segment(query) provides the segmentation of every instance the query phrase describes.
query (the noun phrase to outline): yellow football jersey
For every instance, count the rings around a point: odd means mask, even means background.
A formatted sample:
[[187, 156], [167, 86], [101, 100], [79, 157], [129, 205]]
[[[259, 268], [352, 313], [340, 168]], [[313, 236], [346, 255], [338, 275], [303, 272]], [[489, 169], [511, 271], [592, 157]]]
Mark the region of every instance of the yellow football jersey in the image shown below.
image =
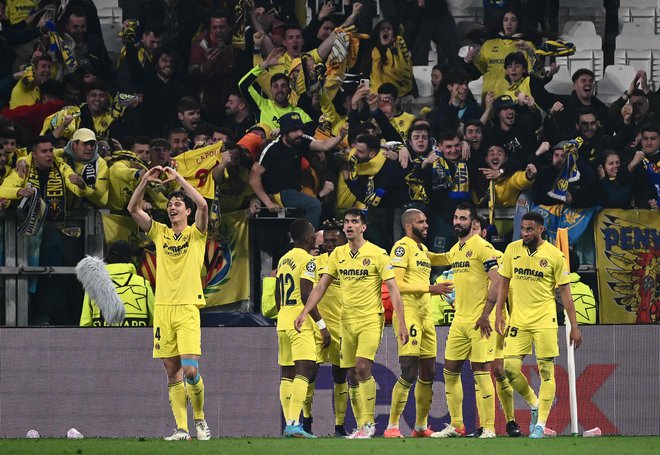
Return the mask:
[[[397, 242], [393, 247], [390, 256], [392, 266], [405, 269], [404, 281], [415, 286], [425, 287], [427, 291], [430, 283], [431, 263], [428, 256], [428, 248], [423, 244], [417, 244], [414, 240], [409, 237], [405, 236]], [[430, 293], [425, 292], [402, 294], [402, 300], [406, 310], [413, 310], [421, 317], [428, 315], [431, 311], [430, 302]]]
[[477, 235], [473, 235], [462, 245], [456, 243], [447, 254], [452, 269], [454, 273], [454, 280], [456, 292], [456, 298], [454, 304], [456, 311], [453, 322], [462, 323], [475, 323], [481, 315], [486, 301], [490, 282], [486, 273], [498, 265], [496, 250], [490, 243]]
[[518, 328], [531, 329], [552, 328], [557, 327], [555, 296], [555, 287], [570, 283], [570, 278], [562, 252], [549, 242], [543, 242], [533, 253], [519, 240], [512, 243], [506, 248], [499, 271], [500, 275], [510, 280], [509, 299], [510, 325]]
[[[300, 248], [293, 248], [282, 257], [278, 264], [277, 275], [280, 298], [280, 308], [277, 320], [277, 326], [278, 330], [290, 330], [294, 329], [294, 321], [300, 314], [304, 307], [301, 294], [301, 279], [306, 279], [313, 282], [315, 274], [316, 266], [311, 255], [306, 251]], [[311, 317], [306, 318], [304, 329], [313, 330]]]
[[205, 302], [201, 276], [204, 260], [207, 235], [199, 230], [196, 225], [187, 226], [179, 235], [175, 234], [172, 229], [161, 223], [153, 221], [147, 236], [156, 244], [156, 282], [155, 305], [178, 305], [191, 304], [201, 307], [205, 306]]
[[359, 319], [370, 315], [383, 313], [382, 298], [382, 282], [394, 278], [394, 273], [387, 252], [381, 248], [368, 241], [354, 253], [347, 244], [336, 248], [330, 256], [325, 273], [331, 275], [335, 280], [339, 280], [341, 287], [343, 308], [342, 315], [342, 320]]
[[[322, 299], [318, 304], [318, 310], [326, 323], [338, 325], [340, 321], [342, 312], [342, 301], [341, 286], [339, 280], [334, 280], [326, 291]], [[315, 285], [327, 268], [329, 257], [329, 253], [325, 253], [313, 258], [316, 265], [316, 272], [313, 280]]]

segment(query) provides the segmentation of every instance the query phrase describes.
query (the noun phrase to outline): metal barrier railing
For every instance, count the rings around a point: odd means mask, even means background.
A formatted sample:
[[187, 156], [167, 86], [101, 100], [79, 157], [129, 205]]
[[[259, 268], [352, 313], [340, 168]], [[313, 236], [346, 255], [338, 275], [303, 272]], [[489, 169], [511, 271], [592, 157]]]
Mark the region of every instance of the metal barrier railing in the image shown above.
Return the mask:
[[[12, 210], [0, 211], [0, 222], [3, 226], [4, 234], [3, 239], [4, 261], [0, 268], [0, 277], [4, 282], [4, 292], [5, 326], [20, 327], [28, 325], [29, 279], [43, 275], [75, 275], [75, 266], [30, 266], [28, 259], [28, 244], [29, 238], [17, 233], [16, 211]], [[84, 254], [103, 257], [103, 231], [100, 211], [92, 209], [76, 209], [67, 214], [67, 222], [82, 223], [81, 232], [84, 243]]]

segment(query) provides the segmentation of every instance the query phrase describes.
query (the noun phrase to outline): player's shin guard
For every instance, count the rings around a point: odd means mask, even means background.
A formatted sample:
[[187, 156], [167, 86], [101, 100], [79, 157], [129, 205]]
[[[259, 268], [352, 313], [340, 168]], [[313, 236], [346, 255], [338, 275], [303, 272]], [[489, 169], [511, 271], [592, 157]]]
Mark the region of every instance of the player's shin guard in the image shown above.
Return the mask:
[[527, 402], [530, 406], [534, 408], [538, 406], [538, 399], [529, 384], [527, 379], [523, 374], [521, 370], [523, 361], [522, 357], [518, 356], [512, 356], [504, 358], [504, 363], [506, 374], [513, 389], [521, 395]]
[[463, 393], [460, 372], [456, 373], [443, 369], [443, 373], [445, 381], [445, 390], [447, 405], [451, 419], [451, 425], [457, 428], [464, 428], [462, 411]]
[[364, 418], [361, 393], [359, 385], [349, 385], [349, 396], [353, 413], [358, 427], [363, 426], [365, 422]]
[[178, 429], [184, 430], [188, 433], [187, 408], [187, 403], [186, 390], [183, 381], [179, 381], [179, 382], [168, 384], [168, 392], [170, 404], [175, 420]]
[[334, 383], [333, 397], [334, 401], [335, 419], [335, 425], [344, 425], [345, 418], [347, 409], [348, 393], [348, 382], [342, 383]]
[[199, 374], [192, 380], [186, 379], [186, 391], [191, 403], [193, 410], [193, 416], [195, 420], [201, 420], [205, 419], [204, 410], [204, 383], [202, 378]]
[[474, 371], [475, 386], [475, 390], [478, 390], [475, 396], [478, 404], [478, 409], [481, 426], [494, 432], [495, 428], [494, 424], [495, 414], [495, 390], [491, 379], [490, 372], [480, 371]]
[[415, 425], [416, 429], [428, 427], [428, 417], [432, 403], [433, 391], [432, 387], [434, 382], [430, 381], [418, 380], [416, 384], [414, 392], [416, 407], [416, 421]]
[[371, 424], [375, 423], [375, 412], [376, 384], [374, 378], [371, 376], [367, 379], [359, 381], [359, 385], [362, 404], [362, 411], [364, 424]]
[[503, 377], [496, 378], [496, 383], [497, 395], [501, 405], [506, 421], [509, 422], [515, 420], [514, 403], [513, 389], [510, 384], [508, 378], [505, 376], [501, 376]]
[[280, 387], [279, 391], [280, 397], [280, 401], [282, 408], [285, 421], [289, 421], [289, 407], [291, 396], [293, 384], [293, 380], [288, 378], [280, 378]]
[[303, 405], [302, 413], [305, 418], [308, 418], [312, 416], [312, 409], [313, 401], [315, 390], [315, 382], [311, 382], [308, 387], [307, 392]]
[[394, 385], [392, 392], [391, 404], [389, 422], [389, 428], [394, 427], [398, 428], [400, 419], [408, 399], [410, 389], [412, 385], [400, 377]]
[[287, 418], [287, 425], [295, 425], [299, 423], [300, 415], [303, 407], [303, 403], [307, 394], [309, 383], [307, 378], [301, 375], [296, 375], [293, 381], [292, 387], [292, 391], [289, 406], [289, 414]]
[[541, 378], [541, 383], [539, 393], [539, 409], [538, 424], [545, 427], [554, 399], [556, 390], [556, 386], [554, 370], [554, 359], [550, 358], [543, 358], [538, 360], [539, 374]]

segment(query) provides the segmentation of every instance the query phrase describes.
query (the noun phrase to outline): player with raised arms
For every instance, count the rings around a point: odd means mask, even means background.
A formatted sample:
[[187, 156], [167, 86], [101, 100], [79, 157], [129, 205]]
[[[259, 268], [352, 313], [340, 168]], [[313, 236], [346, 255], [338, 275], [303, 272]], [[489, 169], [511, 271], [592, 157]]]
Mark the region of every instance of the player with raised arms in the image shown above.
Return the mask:
[[[437, 340], [430, 300], [430, 294], [449, 294], [454, 286], [449, 283], [430, 284], [431, 267], [435, 265], [432, 258], [439, 256], [429, 252], [427, 248], [422, 242], [427, 238], [428, 232], [427, 218], [421, 210], [409, 209], [402, 214], [401, 221], [406, 235], [393, 246], [390, 256], [397, 284], [401, 293], [406, 322], [409, 330], [410, 342], [404, 345], [397, 343], [401, 374], [393, 388], [389, 422], [388, 427], [384, 433], [384, 438], [404, 438], [399, 428], [399, 421], [407, 402], [410, 389], [416, 381], [415, 392], [416, 421], [411, 437], [429, 437], [433, 432], [428, 426], [428, 417], [432, 400], [437, 348]], [[399, 326], [395, 315], [392, 321], [393, 328]]]
[[[527, 401], [531, 409], [530, 438], [542, 438], [555, 395], [554, 359], [559, 355], [557, 322], [555, 298], [555, 289], [559, 288], [560, 296], [571, 325], [570, 338], [571, 344], [578, 348], [582, 339], [577, 323], [574, 305], [570, 289], [570, 278], [563, 253], [553, 245], [543, 240], [544, 222], [542, 215], [536, 212], [528, 212], [522, 216], [521, 231], [521, 240], [513, 242], [506, 248], [499, 271], [502, 278], [497, 300], [496, 319], [496, 331], [505, 337], [504, 350], [504, 367], [512, 387]], [[538, 399], [521, 370], [524, 357], [532, 352], [532, 344], [535, 351], [541, 382]], [[505, 321], [504, 304], [508, 297], [510, 308], [510, 320], [507, 328]]]
[[[201, 354], [201, 333], [199, 308], [205, 305], [201, 276], [206, 245], [208, 217], [208, 207], [205, 199], [175, 170], [169, 167], [156, 166], [145, 173], [133, 193], [128, 205], [128, 211], [139, 226], [156, 245], [156, 288], [154, 309], [153, 344], [153, 358], [161, 358], [167, 375], [169, 399], [177, 427], [166, 440], [189, 440], [187, 409], [187, 399], [192, 403], [197, 440], [209, 440], [211, 436], [204, 414], [204, 383], [199, 373], [199, 358]], [[153, 220], [142, 207], [145, 191], [149, 183], [166, 184], [171, 181], [179, 185], [184, 191], [174, 191], [168, 196], [167, 213], [171, 227]], [[193, 208], [193, 202], [196, 207], [194, 225], [188, 225], [188, 220]], [[163, 182], [160, 177], [162, 173], [167, 177]]]
[[347, 209], [344, 218], [344, 230], [348, 243], [335, 249], [330, 256], [327, 267], [317, 284], [312, 291], [303, 310], [295, 322], [296, 329], [301, 330], [305, 323], [306, 317], [316, 306], [334, 280], [339, 280], [341, 287], [343, 307], [341, 319], [341, 368], [349, 368], [350, 382], [359, 382], [359, 401], [362, 406], [358, 428], [348, 437], [354, 439], [373, 438], [375, 431], [376, 382], [372, 376], [372, 367], [382, 336], [384, 322], [382, 302], [382, 283], [384, 282], [390, 293], [394, 310], [399, 322], [398, 335], [402, 346], [408, 342], [409, 337], [402, 306], [401, 298], [387, 252], [364, 239], [364, 233], [366, 229], [366, 217], [360, 209]]

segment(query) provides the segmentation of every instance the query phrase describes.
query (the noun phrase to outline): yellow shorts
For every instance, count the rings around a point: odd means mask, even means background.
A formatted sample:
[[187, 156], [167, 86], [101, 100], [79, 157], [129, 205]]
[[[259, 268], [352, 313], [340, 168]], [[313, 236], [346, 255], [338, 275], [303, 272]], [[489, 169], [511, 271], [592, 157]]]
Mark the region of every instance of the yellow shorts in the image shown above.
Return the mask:
[[194, 305], [155, 305], [153, 327], [154, 341], [153, 358], [164, 358], [175, 357], [184, 354], [201, 355], [201, 333], [199, 308]]
[[382, 314], [375, 314], [359, 319], [342, 320], [341, 324], [340, 341], [340, 366], [343, 368], [350, 368], [355, 366], [357, 357], [368, 359], [373, 361], [380, 344], [382, 337], [384, 322], [384, 318]]
[[522, 356], [532, 354], [532, 345], [534, 345], [535, 354], [537, 358], [553, 358], [559, 356], [558, 337], [558, 328], [529, 329], [520, 329], [513, 326], [507, 328], [505, 335], [504, 350], [504, 356]]
[[459, 323], [453, 322], [450, 328], [446, 344], [445, 353], [445, 359], [450, 360], [469, 360], [475, 363], [483, 363], [492, 361], [494, 359], [495, 343], [495, 337], [493, 333], [489, 338], [483, 338], [479, 329], [474, 330], [474, 323]]
[[277, 330], [278, 342], [278, 364], [281, 366], [294, 366], [294, 361], [307, 360], [316, 361], [316, 348], [313, 330], [303, 330], [299, 333], [293, 328], [288, 330]]
[[317, 363], [328, 363], [339, 366], [340, 364], [340, 328], [339, 323], [330, 323], [326, 320], [326, 326], [331, 336], [331, 340], [330, 345], [325, 348], [322, 348], [322, 339], [318, 327], [314, 323], [314, 332], [316, 344], [317, 359]]
[[398, 335], [398, 320], [395, 314], [392, 318], [392, 326], [394, 334], [397, 340], [398, 353], [399, 357], [404, 356], [410, 356], [422, 358], [433, 358], [437, 356], [437, 340], [435, 328], [432, 315], [420, 317], [416, 312], [403, 310], [410, 338], [407, 344], [401, 345]]

